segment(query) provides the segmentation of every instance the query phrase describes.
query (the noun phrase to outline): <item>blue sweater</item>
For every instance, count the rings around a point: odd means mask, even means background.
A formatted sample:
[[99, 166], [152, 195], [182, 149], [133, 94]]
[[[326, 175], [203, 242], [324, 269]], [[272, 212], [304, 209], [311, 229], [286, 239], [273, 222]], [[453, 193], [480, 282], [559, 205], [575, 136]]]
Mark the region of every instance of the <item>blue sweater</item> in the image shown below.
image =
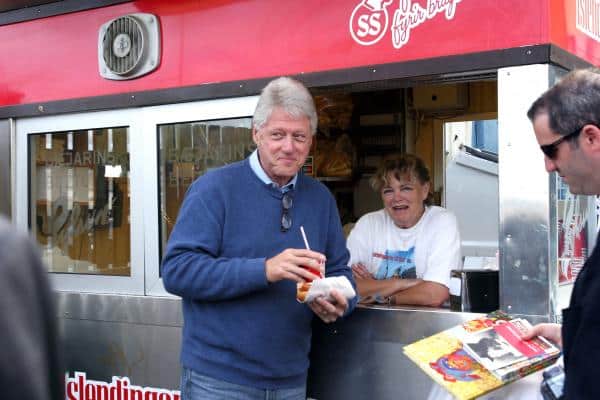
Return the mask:
[[[169, 240], [162, 266], [163, 283], [168, 291], [182, 297], [184, 321], [181, 360], [183, 365], [201, 374], [225, 381], [259, 388], [272, 389], [295, 387], [305, 384], [308, 370], [313, 313], [307, 305], [296, 302], [296, 283], [288, 280], [271, 283], [266, 280], [265, 261], [287, 248], [305, 248], [299, 227], [303, 225], [311, 248], [326, 255], [326, 276], [346, 276], [354, 284], [348, 263], [349, 257], [335, 202], [327, 188], [316, 180], [300, 174], [293, 190], [292, 227], [286, 232], [281, 232], [282, 194], [280, 190], [259, 180], [247, 159], [207, 173], [195, 181], [188, 190]], [[352, 300], [349, 311], [356, 305]]]

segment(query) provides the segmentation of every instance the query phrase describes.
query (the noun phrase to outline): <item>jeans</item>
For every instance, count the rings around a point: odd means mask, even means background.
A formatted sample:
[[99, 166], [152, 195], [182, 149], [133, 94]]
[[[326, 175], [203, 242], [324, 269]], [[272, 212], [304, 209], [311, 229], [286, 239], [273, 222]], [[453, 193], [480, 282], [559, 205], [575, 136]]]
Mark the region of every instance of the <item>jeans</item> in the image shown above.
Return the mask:
[[181, 399], [184, 400], [306, 400], [306, 386], [286, 389], [261, 389], [227, 382], [202, 375], [186, 367], [182, 367], [181, 384]]

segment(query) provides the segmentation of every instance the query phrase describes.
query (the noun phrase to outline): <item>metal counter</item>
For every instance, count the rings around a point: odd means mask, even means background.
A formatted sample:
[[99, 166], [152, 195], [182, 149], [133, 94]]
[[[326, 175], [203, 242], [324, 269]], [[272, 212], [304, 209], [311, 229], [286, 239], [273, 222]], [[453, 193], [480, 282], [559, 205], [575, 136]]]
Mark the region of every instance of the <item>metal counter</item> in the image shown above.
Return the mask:
[[130, 296], [65, 292], [56, 292], [58, 318], [66, 367], [71, 377], [76, 372], [85, 372], [88, 379], [110, 382], [113, 376], [126, 376], [134, 385], [155, 387], [174, 390], [179, 389], [181, 332], [183, 322], [180, 299], [140, 296]]
[[[443, 309], [393, 307], [359, 306], [350, 317], [328, 325], [315, 318], [308, 386], [308, 397], [319, 400], [360, 399], [416, 399], [427, 398], [433, 390], [440, 391], [438, 386], [402, 353], [403, 346], [481, 315], [472, 313], [453, 312]], [[128, 296], [57, 292], [58, 319], [62, 334], [66, 366], [71, 377], [77, 371], [86, 373], [88, 379], [110, 382], [113, 376], [126, 376], [136, 385], [176, 390], [179, 386], [180, 365], [179, 358], [183, 320], [180, 299], [143, 296]]]
[[[445, 399], [451, 396], [415, 365], [402, 351], [403, 346], [484, 314], [454, 312], [444, 309], [438, 309], [410, 307], [387, 307], [359, 306], [350, 317], [330, 325], [315, 321], [308, 384], [309, 397], [316, 400], [359, 399]], [[525, 386], [533, 384], [533, 392], [537, 393], [541, 378], [532, 376], [529, 382], [494, 392], [493, 398], [497, 395], [501, 398], [511, 397], [510, 390], [520, 392], [516, 399], [524, 392], [529, 394], [532, 388]], [[546, 319], [538, 317], [526, 317], [533, 324], [546, 321]]]
[[315, 321], [308, 385], [309, 397], [319, 400], [350, 399], [427, 399], [432, 390], [438, 390], [437, 385], [411, 361], [402, 353], [403, 346], [481, 315], [472, 313], [452, 312], [448, 310], [419, 308], [359, 306], [349, 318], [329, 325]]

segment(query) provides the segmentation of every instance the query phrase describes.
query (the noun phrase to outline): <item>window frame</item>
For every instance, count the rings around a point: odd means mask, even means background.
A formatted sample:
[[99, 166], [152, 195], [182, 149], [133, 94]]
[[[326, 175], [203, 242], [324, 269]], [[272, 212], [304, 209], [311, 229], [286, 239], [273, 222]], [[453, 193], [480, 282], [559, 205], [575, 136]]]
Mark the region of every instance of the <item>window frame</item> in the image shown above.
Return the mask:
[[30, 230], [29, 215], [31, 211], [30, 185], [32, 173], [30, 163], [29, 140], [32, 135], [58, 132], [110, 128], [116, 126], [128, 127], [130, 169], [129, 174], [130, 200], [130, 276], [120, 276], [70, 273], [49, 273], [54, 289], [61, 291], [85, 292], [140, 295], [144, 294], [144, 255], [143, 208], [133, 206], [143, 199], [143, 172], [144, 160], [142, 153], [132, 150], [145, 145], [140, 133], [139, 111], [133, 109], [51, 116], [17, 119], [16, 124], [16, 211], [15, 220], [18, 227], [25, 230]]
[[171, 296], [164, 288], [160, 274], [160, 249], [159, 232], [161, 228], [159, 204], [159, 170], [158, 166], [159, 148], [159, 125], [198, 121], [251, 117], [258, 101], [258, 96], [232, 98], [95, 112], [25, 118], [16, 120], [16, 163], [15, 222], [18, 228], [24, 231], [29, 231], [30, 195], [30, 168], [29, 137], [36, 134], [127, 126], [129, 130], [130, 186], [131, 276], [115, 276], [84, 274], [49, 273], [54, 288], [59, 291], [158, 296]]
[[159, 125], [189, 122], [198, 122], [214, 120], [251, 117], [258, 101], [258, 96], [241, 97], [177, 104], [172, 104], [143, 108], [143, 128], [144, 136], [153, 134], [152, 148], [148, 154], [146, 166], [154, 172], [144, 177], [152, 182], [145, 183], [150, 191], [144, 199], [144, 209], [153, 211], [144, 214], [146, 258], [146, 271], [145, 278], [146, 294], [153, 296], [171, 296], [164, 288], [160, 274], [160, 233], [161, 225], [159, 203], [160, 194], [159, 187], [159, 167], [158, 163], [159, 145]]

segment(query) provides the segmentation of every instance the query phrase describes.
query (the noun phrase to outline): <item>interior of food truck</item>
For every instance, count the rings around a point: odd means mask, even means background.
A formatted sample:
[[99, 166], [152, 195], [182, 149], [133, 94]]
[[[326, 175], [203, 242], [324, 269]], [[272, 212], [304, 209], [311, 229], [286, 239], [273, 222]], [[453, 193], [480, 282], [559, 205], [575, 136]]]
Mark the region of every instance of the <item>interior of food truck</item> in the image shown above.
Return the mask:
[[[443, 82], [423, 83], [388, 81], [384, 83], [314, 90], [319, 118], [318, 132], [305, 171], [325, 183], [336, 196], [342, 222], [349, 230], [353, 222], [367, 212], [382, 208], [380, 196], [369, 186], [369, 179], [383, 158], [391, 154], [407, 152], [415, 154], [424, 160], [431, 173], [434, 204], [449, 208], [460, 216], [461, 232], [468, 233], [463, 254], [475, 256], [494, 256], [497, 249], [497, 148], [497, 101], [496, 82], [492, 77], [486, 80], [452, 83]], [[477, 197], [477, 207], [473, 208], [473, 197]], [[490, 232], [480, 232], [488, 227]]]
[[370, 186], [370, 180], [381, 161], [387, 156], [397, 153], [413, 153], [424, 160], [430, 171], [434, 204], [447, 208], [457, 216], [461, 238], [461, 251], [464, 258], [464, 271], [452, 271], [457, 287], [473, 286], [470, 291], [471, 298], [461, 298], [461, 289], [454, 289], [451, 305], [454, 310], [487, 311], [498, 308], [498, 140], [497, 117], [497, 82], [492, 75], [473, 80], [409, 82], [405, 80], [350, 85], [345, 87], [313, 89], [319, 120], [317, 136], [304, 170], [328, 186], [336, 198], [344, 230], [348, 235], [357, 219], [367, 213], [382, 208], [381, 196]]

